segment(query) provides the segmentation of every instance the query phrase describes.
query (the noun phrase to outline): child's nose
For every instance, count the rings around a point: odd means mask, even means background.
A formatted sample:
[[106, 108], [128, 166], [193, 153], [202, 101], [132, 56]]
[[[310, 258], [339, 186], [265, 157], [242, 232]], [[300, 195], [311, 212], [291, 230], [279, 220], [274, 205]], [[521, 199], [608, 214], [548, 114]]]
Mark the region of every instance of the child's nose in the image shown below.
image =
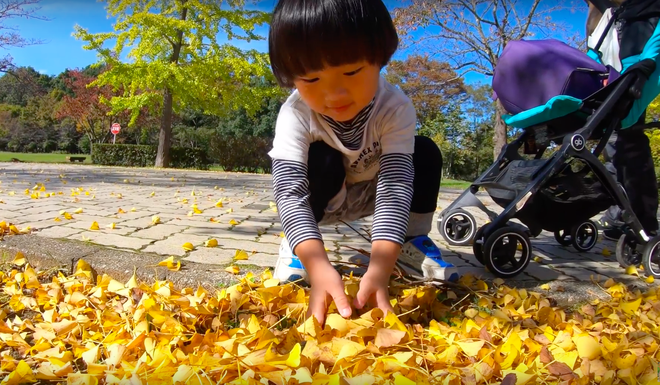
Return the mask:
[[342, 84], [338, 84], [331, 87], [329, 87], [326, 91], [326, 100], [331, 101], [336, 101], [340, 100], [345, 99], [348, 93], [347, 88]]

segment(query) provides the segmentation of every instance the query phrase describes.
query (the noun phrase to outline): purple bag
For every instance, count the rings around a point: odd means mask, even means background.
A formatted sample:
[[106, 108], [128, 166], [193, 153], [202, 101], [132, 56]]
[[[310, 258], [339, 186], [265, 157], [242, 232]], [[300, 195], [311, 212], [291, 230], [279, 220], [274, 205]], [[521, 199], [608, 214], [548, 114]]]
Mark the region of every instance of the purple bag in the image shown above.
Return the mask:
[[515, 114], [542, 105], [552, 98], [558, 95], [569, 95], [580, 99], [584, 99], [603, 87], [603, 81], [609, 77], [611, 71], [617, 76], [616, 71], [597, 62], [579, 50], [555, 39], [545, 40], [520, 40], [510, 41], [505, 47], [495, 68], [492, 84], [495, 95], [500, 101], [508, 113]]

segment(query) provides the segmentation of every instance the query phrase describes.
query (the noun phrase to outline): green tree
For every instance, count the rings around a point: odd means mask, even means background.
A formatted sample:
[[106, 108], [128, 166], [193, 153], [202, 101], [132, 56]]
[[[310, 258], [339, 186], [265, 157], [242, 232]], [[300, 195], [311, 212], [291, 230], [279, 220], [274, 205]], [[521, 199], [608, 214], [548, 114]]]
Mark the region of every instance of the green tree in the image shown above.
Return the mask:
[[[97, 51], [108, 70], [100, 74], [94, 85], [111, 85], [125, 90], [122, 95], [111, 98], [109, 102], [114, 112], [129, 110], [133, 112], [130, 124], [134, 124], [142, 108], [148, 107], [161, 113], [159, 141], [156, 167], [169, 167], [173, 115], [188, 106], [213, 114], [223, 114], [229, 109], [245, 108], [250, 114], [259, 109], [263, 98], [283, 92], [276, 87], [247, 87], [251, 79], [272, 76], [266, 55], [255, 50], [242, 50], [229, 43], [233, 40], [250, 41], [264, 39], [254, 32], [255, 26], [267, 23], [270, 16], [265, 12], [245, 9], [245, 0], [109, 0], [107, 7], [108, 14], [117, 18], [113, 32], [92, 34], [80, 26], [76, 26], [75, 36], [87, 43], [83, 48]], [[227, 36], [228, 43], [220, 44], [218, 36], [221, 31]], [[104, 47], [112, 39], [116, 42], [113, 48]], [[120, 59], [127, 49], [128, 63]]]

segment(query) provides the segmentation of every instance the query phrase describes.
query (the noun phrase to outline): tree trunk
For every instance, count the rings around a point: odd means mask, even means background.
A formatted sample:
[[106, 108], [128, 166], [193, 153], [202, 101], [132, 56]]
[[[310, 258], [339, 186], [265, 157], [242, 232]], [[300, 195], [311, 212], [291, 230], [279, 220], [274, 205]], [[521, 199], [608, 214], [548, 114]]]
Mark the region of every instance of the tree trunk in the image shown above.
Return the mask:
[[170, 161], [170, 153], [172, 133], [173, 96], [169, 89], [166, 89], [164, 94], [163, 107], [160, 126], [159, 142], [155, 167], [160, 168], [165, 168], [169, 167]]
[[[170, 153], [172, 133], [173, 96], [170, 87], [165, 88], [163, 98], [163, 107], [160, 125], [159, 143], [155, 167], [160, 168], [165, 168], [169, 167], [170, 159]], [[172, 44], [173, 50], [172, 54], [170, 58], [170, 63], [177, 63], [180, 55], [181, 48], [183, 44], [183, 31], [178, 29], [176, 42]], [[184, 7], [179, 20], [186, 20], [188, 8]], [[187, 0], [182, 0], [182, 3], [186, 4]]]
[[496, 103], [496, 120], [494, 129], [493, 144], [494, 159], [497, 159], [502, 149], [507, 143], [507, 129], [506, 125], [502, 119], [502, 115], [506, 114], [506, 112], [501, 104], [498, 99]]

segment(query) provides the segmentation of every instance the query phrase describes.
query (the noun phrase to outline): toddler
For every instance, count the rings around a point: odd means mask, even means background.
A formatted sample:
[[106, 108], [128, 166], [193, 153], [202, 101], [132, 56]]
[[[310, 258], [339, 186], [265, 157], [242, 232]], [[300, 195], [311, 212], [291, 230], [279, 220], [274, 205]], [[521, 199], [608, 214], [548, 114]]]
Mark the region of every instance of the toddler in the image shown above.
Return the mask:
[[396, 262], [410, 266], [430, 279], [458, 280], [457, 268], [442, 260], [440, 251], [427, 235], [431, 229], [439, 191], [442, 165], [441, 151], [431, 139], [416, 135], [416, 112], [409, 98], [379, 75], [397, 49], [399, 40], [389, 12], [381, 0], [280, 0], [275, 7], [269, 34], [269, 52], [273, 73], [281, 86], [295, 89], [282, 106], [277, 119], [273, 147], [271, 151], [274, 195], [285, 235], [273, 275], [283, 281], [303, 278], [311, 287], [308, 317], [312, 315], [323, 325], [329, 301], [333, 299], [341, 316], [349, 317], [352, 311], [340, 276], [328, 259], [318, 226], [343, 220], [348, 222], [373, 215], [371, 259], [354, 302], [356, 308], [361, 309], [367, 303], [392, 312], [388, 291], [389, 280]]

